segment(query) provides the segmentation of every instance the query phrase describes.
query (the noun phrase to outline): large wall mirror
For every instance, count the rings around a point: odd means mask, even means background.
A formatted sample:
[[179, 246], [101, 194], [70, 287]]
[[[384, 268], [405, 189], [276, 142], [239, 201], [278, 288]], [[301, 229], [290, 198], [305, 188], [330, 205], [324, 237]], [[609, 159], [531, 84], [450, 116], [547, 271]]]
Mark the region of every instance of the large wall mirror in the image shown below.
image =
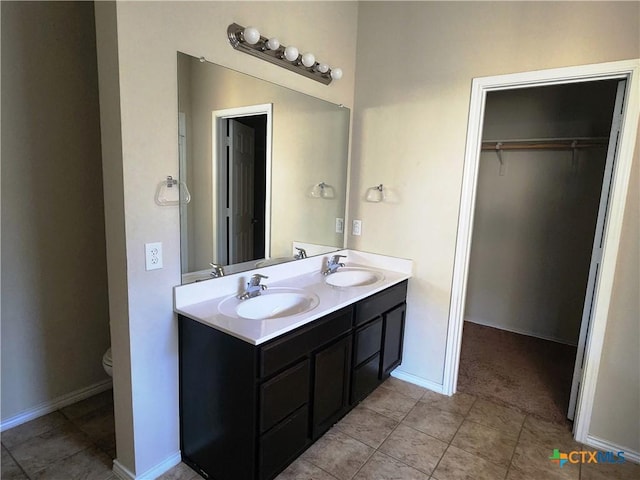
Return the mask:
[[224, 266], [227, 274], [294, 259], [297, 246], [303, 246], [309, 255], [326, 253], [344, 247], [344, 233], [336, 233], [336, 219], [344, 219], [346, 201], [347, 163], [350, 113], [348, 109], [178, 52], [178, 100], [180, 180], [188, 187], [192, 201], [180, 205], [181, 259], [182, 283], [210, 278], [211, 263]]

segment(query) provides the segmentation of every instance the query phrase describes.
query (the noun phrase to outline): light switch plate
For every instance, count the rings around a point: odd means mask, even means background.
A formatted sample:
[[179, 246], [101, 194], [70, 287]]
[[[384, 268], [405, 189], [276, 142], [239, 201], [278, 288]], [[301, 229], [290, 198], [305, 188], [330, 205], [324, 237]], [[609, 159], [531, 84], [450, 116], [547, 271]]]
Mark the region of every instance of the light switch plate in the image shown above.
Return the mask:
[[153, 243], [145, 243], [145, 263], [147, 271], [152, 270], [159, 269], [163, 268], [162, 249], [162, 242], [155, 242]]
[[335, 233], [339, 233], [340, 234], [344, 233], [344, 220], [345, 219], [337, 217], [335, 221]]
[[352, 225], [352, 235], [356, 236], [360, 236], [362, 232], [362, 221], [360, 220], [353, 220]]

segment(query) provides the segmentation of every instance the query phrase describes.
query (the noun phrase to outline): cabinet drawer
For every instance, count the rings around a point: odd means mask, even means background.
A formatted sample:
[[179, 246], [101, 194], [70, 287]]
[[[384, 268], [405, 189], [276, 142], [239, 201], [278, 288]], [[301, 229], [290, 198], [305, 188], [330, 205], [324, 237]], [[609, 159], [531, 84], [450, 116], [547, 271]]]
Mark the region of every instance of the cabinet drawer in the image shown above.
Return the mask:
[[382, 322], [382, 316], [367, 326], [363, 327], [355, 332], [355, 344], [354, 365], [358, 365], [373, 355], [380, 351], [381, 347], [383, 320]]
[[363, 324], [387, 311], [401, 303], [405, 302], [407, 290], [407, 280], [403, 282], [387, 289], [361, 301], [356, 304], [354, 322], [355, 326]]
[[349, 332], [352, 324], [353, 308], [350, 306], [300, 328], [289, 334], [268, 344], [260, 349], [260, 369], [259, 373], [261, 378], [276, 372], [343, 334]]
[[259, 467], [259, 476], [260, 480], [266, 480], [271, 478], [298, 455], [307, 445], [310, 440], [308, 433], [308, 407], [304, 406], [268, 433], [262, 436], [260, 440]]
[[363, 399], [378, 386], [379, 382], [380, 354], [378, 354], [354, 371], [353, 376], [351, 402], [352, 404], [358, 402]]
[[302, 362], [292, 367], [260, 386], [260, 433], [264, 432], [283, 419], [300, 407], [308, 402], [309, 382], [309, 369], [310, 361], [307, 359]]

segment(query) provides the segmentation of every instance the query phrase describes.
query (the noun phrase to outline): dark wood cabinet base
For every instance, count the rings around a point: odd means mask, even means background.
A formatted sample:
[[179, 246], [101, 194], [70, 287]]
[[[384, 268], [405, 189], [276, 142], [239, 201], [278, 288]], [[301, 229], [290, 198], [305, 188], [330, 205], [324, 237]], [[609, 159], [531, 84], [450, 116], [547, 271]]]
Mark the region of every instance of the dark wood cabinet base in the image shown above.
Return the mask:
[[184, 462], [205, 478], [216, 480], [272, 480], [325, 432], [380, 384], [401, 361], [405, 318], [407, 280], [262, 345], [253, 345], [184, 316], [179, 315], [180, 371], [180, 406], [181, 448]]

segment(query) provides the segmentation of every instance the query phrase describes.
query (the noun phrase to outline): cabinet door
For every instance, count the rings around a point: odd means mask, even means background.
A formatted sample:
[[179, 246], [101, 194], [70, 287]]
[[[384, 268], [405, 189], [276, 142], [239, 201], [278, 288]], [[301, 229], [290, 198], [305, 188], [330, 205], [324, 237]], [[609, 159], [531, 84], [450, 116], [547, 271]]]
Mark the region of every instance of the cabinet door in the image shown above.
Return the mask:
[[352, 336], [350, 335], [318, 352], [314, 356], [313, 418], [313, 438], [316, 439], [332, 426], [348, 409], [348, 395], [350, 375], [351, 351]]
[[405, 318], [406, 304], [402, 304], [384, 315], [383, 344], [381, 370], [380, 374], [382, 379], [387, 378], [392, 370], [401, 363]]

